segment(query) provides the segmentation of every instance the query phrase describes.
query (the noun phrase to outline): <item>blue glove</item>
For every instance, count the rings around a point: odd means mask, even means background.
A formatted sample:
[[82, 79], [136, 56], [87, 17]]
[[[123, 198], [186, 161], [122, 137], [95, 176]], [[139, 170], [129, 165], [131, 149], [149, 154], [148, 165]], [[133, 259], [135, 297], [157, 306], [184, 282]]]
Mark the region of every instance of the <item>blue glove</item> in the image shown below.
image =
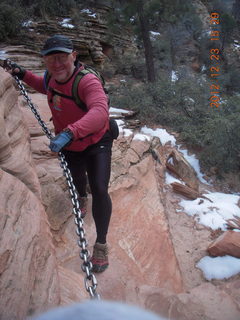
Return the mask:
[[54, 152], [58, 152], [63, 148], [69, 144], [70, 144], [73, 139], [73, 134], [70, 130], [66, 130], [61, 132], [53, 138], [50, 141], [50, 143], [49, 148]]

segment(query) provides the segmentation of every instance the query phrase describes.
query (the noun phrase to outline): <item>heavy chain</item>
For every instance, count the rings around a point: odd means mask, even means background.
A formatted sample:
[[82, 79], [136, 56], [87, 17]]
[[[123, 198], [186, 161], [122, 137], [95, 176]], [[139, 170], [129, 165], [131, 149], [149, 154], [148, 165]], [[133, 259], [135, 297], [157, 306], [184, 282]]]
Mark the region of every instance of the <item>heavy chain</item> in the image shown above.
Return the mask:
[[[60, 163], [61, 168], [63, 169], [63, 173], [66, 178], [66, 181], [68, 185], [72, 203], [73, 207], [74, 220], [77, 227], [76, 232], [79, 238], [77, 242], [79, 247], [81, 248], [80, 253], [80, 257], [83, 261], [81, 267], [82, 271], [86, 273], [85, 280], [84, 278], [85, 287], [90, 296], [91, 299], [100, 299], [100, 295], [96, 292], [97, 285], [97, 281], [95, 276], [92, 272], [92, 264], [90, 260], [90, 254], [87, 248], [88, 244], [85, 236], [85, 232], [83, 227], [84, 223], [82, 216], [78, 199], [78, 195], [76, 190], [70, 170], [69, 170], [67, 162], [63, 153], [59, 151], [58, 155]], [[13, 76], [25, 100], [27, 101], [28, 105], [41, 126], [43, 131], [50, 140], [53, 136], [51, 132], [47, 127], [45, 123], [42, 119], [35, 106], [32, 102], [24, 86], [17, 76]]]
[[48, 138], [51, 139], [53, 138], [53, 136], [51, 132], [47, 127], [45, 123], [41, 118], [41, 117], [36, 108], [29, 97], [24, 85], [22, 83], [17, 76], [14, 76], [14, 78], [19, 88], [21, 93], [26, 101], [27, 101], [28, 105], [39, 123], [43, 131]]
[[83, 261], [81, 268], [86, 273], [85, 282], [85, 287], [89, 294], [91, 298], [95, 298], [100, 299], [100, 295], [96, 293], [97, 281], [95, 275], [91, 272], [92, 264], [89, 258], [90, 256], [89, 252], [87, 248], [88, 243], [85, 237], [85, 232], [83, 226], [84, 222], [81, 216], [81, 212], [75, 186], [73, 183], [73, 179], [64, 156], [60, 151], [59, 153], [60, 164], [63, 169], [64, 174], [68, 185], [72, 203], [73, 207], [73, 213], [75, 216], [75, 223], [77, 227], [76, 232], [79, 237], [78, 244], [81, 249], [80, 253], [80, 257]]

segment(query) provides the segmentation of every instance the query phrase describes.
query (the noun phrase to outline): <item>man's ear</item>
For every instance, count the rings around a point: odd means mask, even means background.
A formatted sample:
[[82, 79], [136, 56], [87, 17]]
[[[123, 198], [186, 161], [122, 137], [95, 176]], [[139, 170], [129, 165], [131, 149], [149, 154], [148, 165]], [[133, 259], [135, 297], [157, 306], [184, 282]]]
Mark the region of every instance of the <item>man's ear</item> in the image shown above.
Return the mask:
[[74, 51], [73, 50], [72, 55], [74, 59], [74, 61], [76, 61], [77, 53], [78, 52]]

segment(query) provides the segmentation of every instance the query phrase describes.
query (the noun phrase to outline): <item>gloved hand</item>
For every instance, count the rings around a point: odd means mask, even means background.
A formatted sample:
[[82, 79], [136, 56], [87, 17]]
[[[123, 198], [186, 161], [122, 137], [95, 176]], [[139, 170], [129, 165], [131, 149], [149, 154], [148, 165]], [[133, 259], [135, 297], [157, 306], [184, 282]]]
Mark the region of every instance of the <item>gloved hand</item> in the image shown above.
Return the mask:
[[51, 139], [49, 147], [53, 152], [59, 152], [63, 148], [69, 144], [70, 144], [73, 139], [73, 133], [68, 129], [65, 131], [63, 131], [61, 132], [53, 138]]
[[12, 75], [15, 76], [17, 76], [21, 81], [24, 78], [26, 71], [23, 67], [21, 67], [15, 63], [11, 63], [12, 71]]
[[21, 80], [23, 79], [26, 72], [26, 70], [22, 67], [15, 63], [10, 61], [11, 60], [7, 59], [4, 62], [4, 66], [2, 66], [6, 69], [11, 71], [10, 72], [12, 76], [16, 76]]

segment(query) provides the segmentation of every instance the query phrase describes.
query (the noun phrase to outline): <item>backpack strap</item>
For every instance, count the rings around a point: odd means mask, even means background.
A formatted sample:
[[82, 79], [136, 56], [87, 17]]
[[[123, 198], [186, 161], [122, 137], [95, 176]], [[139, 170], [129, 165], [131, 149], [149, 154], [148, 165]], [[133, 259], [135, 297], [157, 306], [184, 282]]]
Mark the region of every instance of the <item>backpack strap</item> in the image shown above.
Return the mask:
[[51, 78], [51, 76], [49, 72], [48, 71], [47, 69], [44, 73], [44, 86], [46, 91], [47, 91], [49, 82]]
[[83, 101], [80, 98], [78, 94], [78, 86], [81, 80], [85, 75], [90, 73], [95, 75], [101, 82], [105, 92], [107, 95], [107, 91], [104, 87], [105, 83], [105, 81], [101, 74], [96, 70], [92, 67], [88, 65], [83, 65], [85, 69], [80, 70], [76, 75], [73, 82], [72, 87], [72, 96], [69, 96], [62, 94], [59, 93], [53, 89], [49, 87], [49, 83], [51, 78], [51, 74], [46, 70], [44, 74], [44, 86], [46, 90], [50, 90], [53, 93], [69, 99], [74, 100], [74, 101], [77, 105], [79, 107], [84, 111], [86, 112], [87, 111], [87, 107]]
[[108, 104], [109, 106], [110, 102], [108, 94], [108, 90], [105, 87], [105, 80], [101, 74], [91, 66], [89, 65], [83, 65], [84, 69], [80, 70], [75, 77], [72, 87], [72, 93], [73, 99], [79, 107], [86, 111], [87, 111], [87, 107], [86, 106], [81, 100], [78, 94], [78, 87], [79, 83], [84, 76], [90, 73], [95, 75], [100, 81], [103, 87], [103, 89], [108, 99]]
[[91, 73], [90, 71], [86, 69], [81, 69], [83, 70], [79, 71], [75, 77], [75, 78], [72, 85], [72, 95], [73, 99], [78, 106], [85, 111], [87, 111], [87, 108], [85, 104], [80, 98], [78, 94], [78, 86], [81, 80], [86, 74]]

